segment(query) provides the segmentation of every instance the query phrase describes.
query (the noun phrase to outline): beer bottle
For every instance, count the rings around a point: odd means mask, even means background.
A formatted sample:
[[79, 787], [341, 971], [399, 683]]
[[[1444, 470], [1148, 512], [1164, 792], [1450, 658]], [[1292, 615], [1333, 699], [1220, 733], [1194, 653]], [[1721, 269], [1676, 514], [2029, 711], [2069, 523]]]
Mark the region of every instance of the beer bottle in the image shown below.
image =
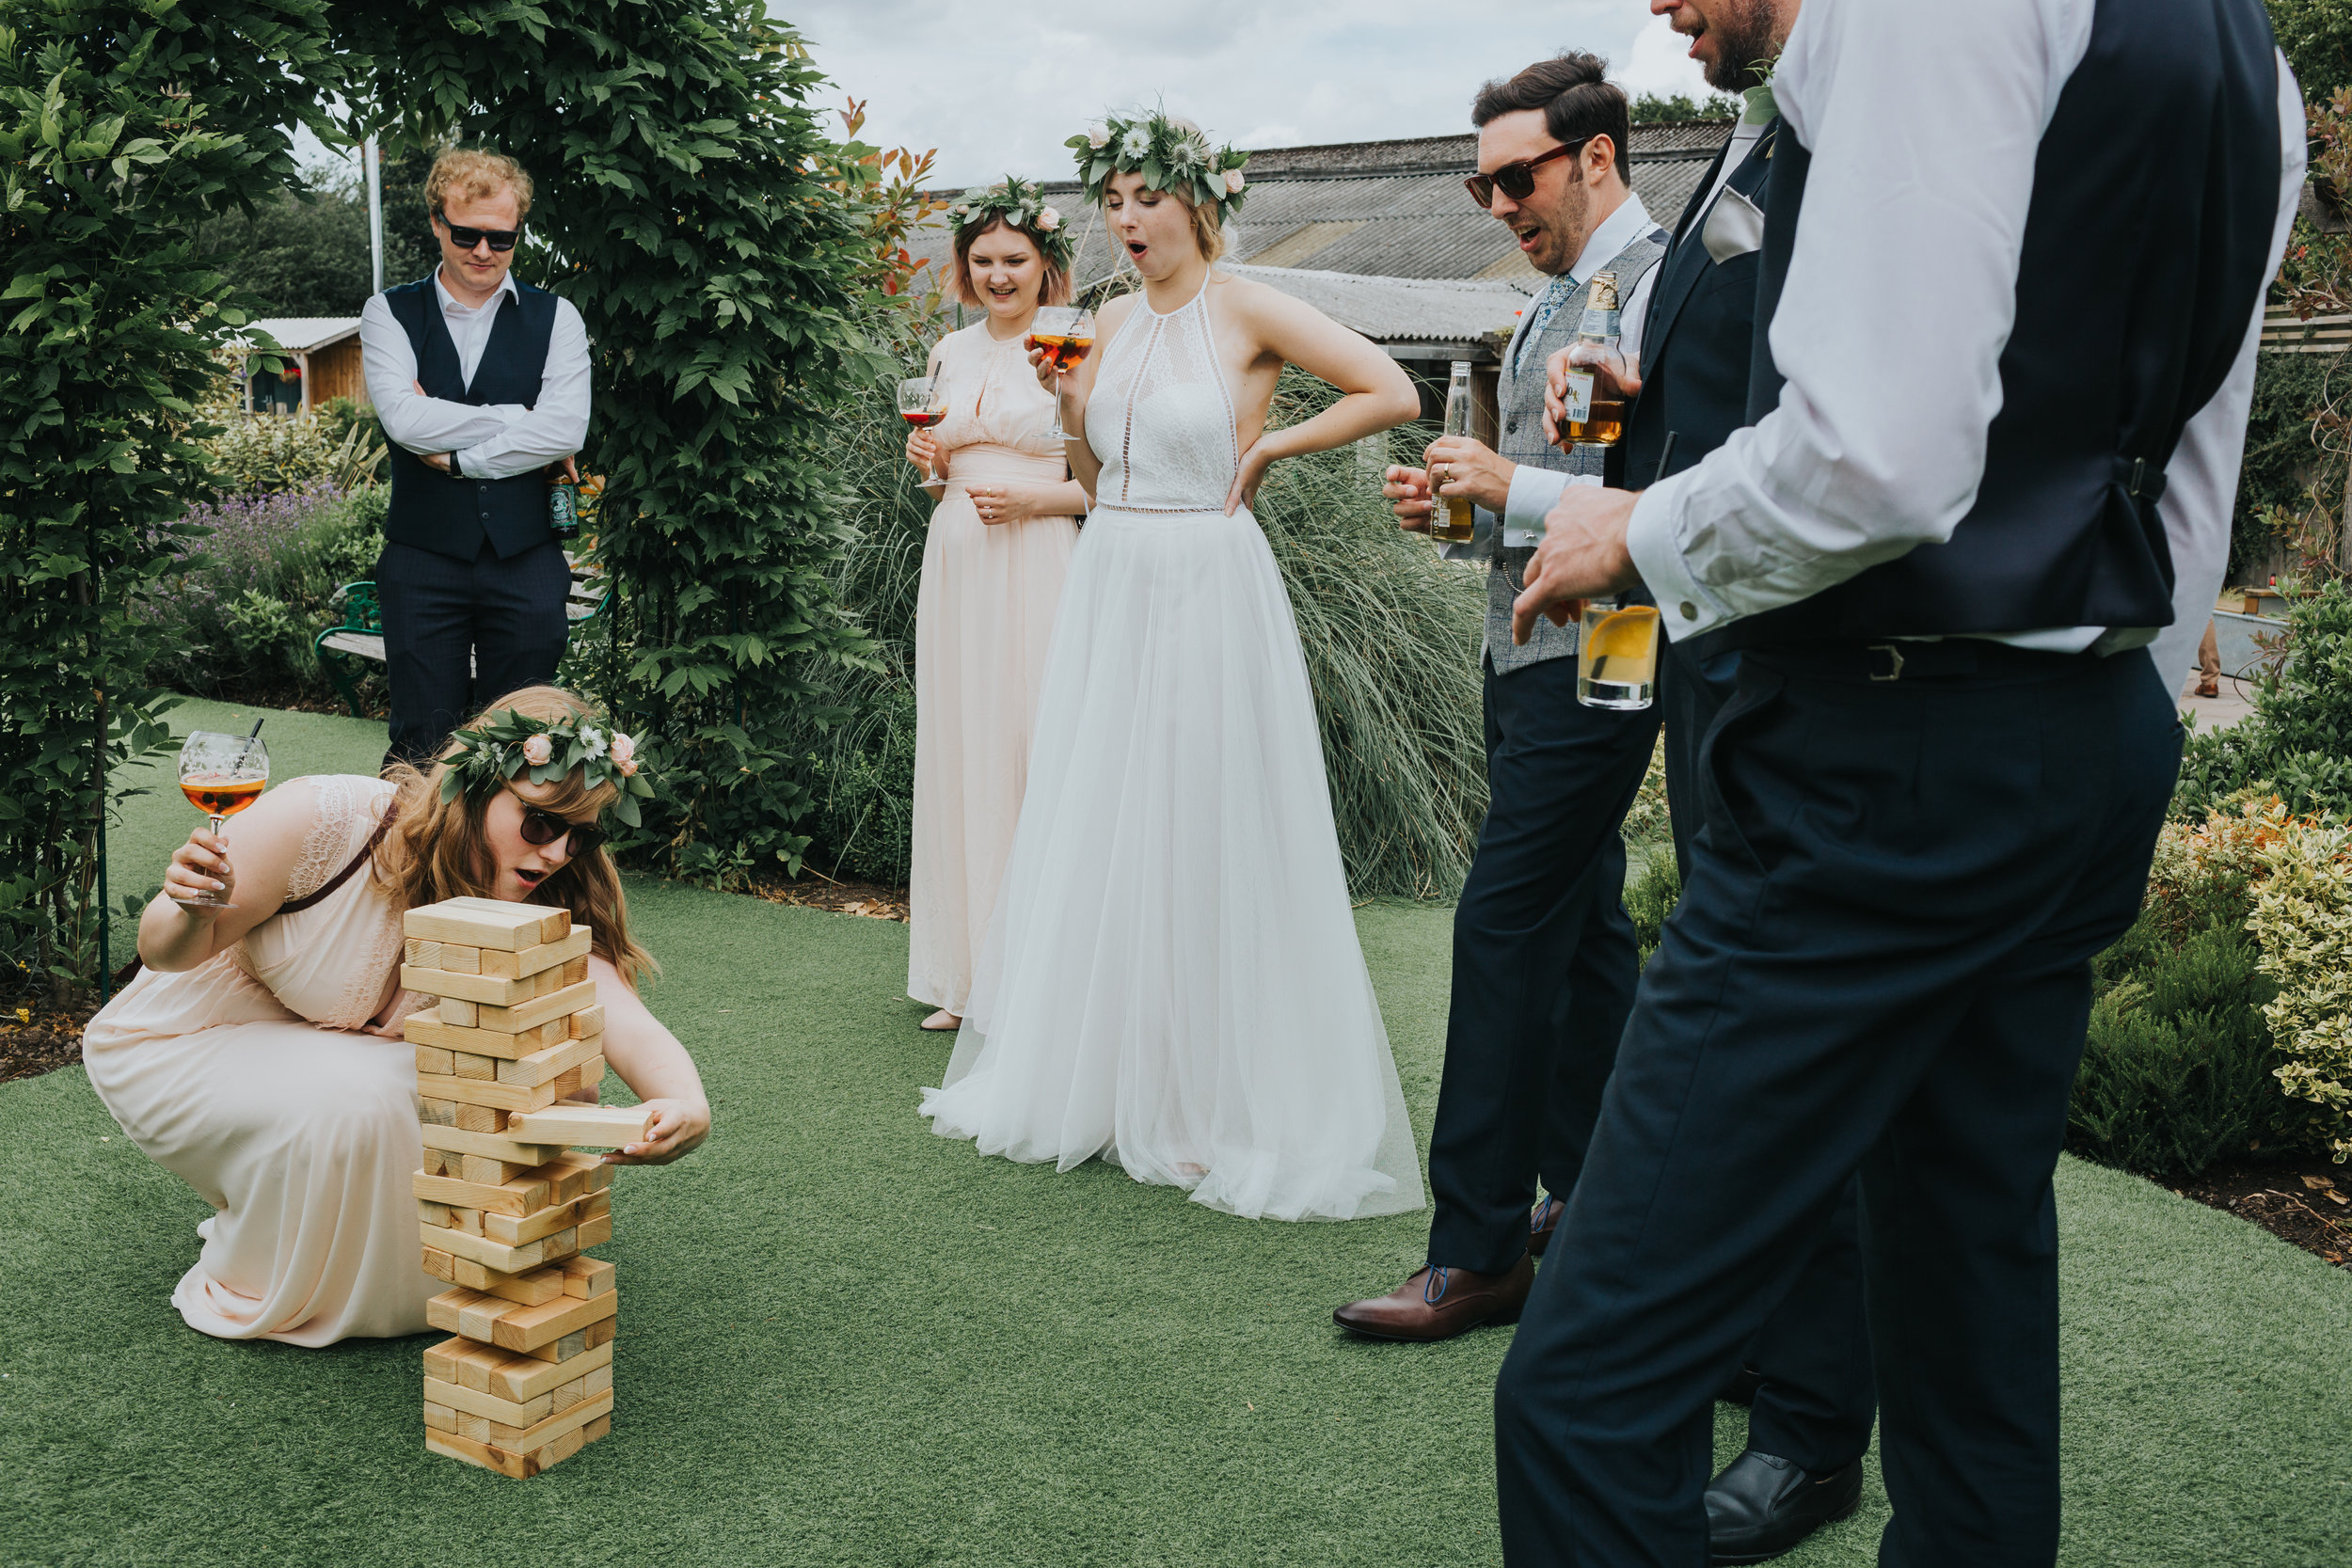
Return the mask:
[[[1593, 277], [1578, 339], [1569, 351], [1563, 431], [1564, 444], [1613, 445], [1623, 436], [1625, 415], [1622, 384], [1629, 372], [1620, 346], [1620, 313], [1617, 279], [1605, 270]], [[1614, 379], [1613, 386], [1600, 387], [1593, 372], [1605, 369]]]

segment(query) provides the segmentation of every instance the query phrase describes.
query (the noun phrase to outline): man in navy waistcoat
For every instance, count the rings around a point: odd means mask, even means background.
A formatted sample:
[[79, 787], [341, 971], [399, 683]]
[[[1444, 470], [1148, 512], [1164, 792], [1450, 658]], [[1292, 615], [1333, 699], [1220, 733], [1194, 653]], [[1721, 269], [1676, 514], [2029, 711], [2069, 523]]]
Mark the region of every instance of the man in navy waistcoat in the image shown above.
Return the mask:
[[458, 148], [440, 154], [427, 177], [425, 198], [443, 260], [431, 277], [374, 295], [363, 309], [361, 336], [368, 388], [391, 447], [392, 494], [376, 578], [391, 700], [388, 757], [423, 765], [479, 704], [525, 687], [552, 682], [565, 644], [569, 566], [548, 520], [548, 467], [567, 464], [584, 442], [590, 409], [588, 341], [580, 315], [570, 303], [511, 277], [512, 254], [532, 198], [530, 177], [507, 156]]
[[2304, 165], [2301, 101], [2258, 0], [1977, 0], [1965, 7], [1805, 0], [1772, 83], [1782, 121], [1765, 197], [1750, 420], [1699, 464], [1636, 493], [1572, 488], [1552, 510], [1516, 613], [1520, 623], [1638, 581], [1654, 593], [1669, 634], [1740, 653], [1732, 689], [1692, 759], [1703, 822], [1688, 845], [1690, 881], [1641, 984], [1581, 1180], [1552, 1244], [1580, 1266], [1542, 1271], [1496, 1387], [1496, 1445], [1503, 1552], [1510, 1564], [1683, 1564], [1707, 1560], [1712, 1395], [1798, 1275], [1857, 1170], [1888, 1522], [1882, 1564], [2046, 1568], [2059, 1541], [2057, 1230], [2052, 1180], [2090, 1004], [2089, 960], [2132, 925], [2178, 765], [2181, 728], [2148, 646], [2218, 587], [2203, 541], [2225, 523], [2242, 447], [2264, 289], [2283, 250]]

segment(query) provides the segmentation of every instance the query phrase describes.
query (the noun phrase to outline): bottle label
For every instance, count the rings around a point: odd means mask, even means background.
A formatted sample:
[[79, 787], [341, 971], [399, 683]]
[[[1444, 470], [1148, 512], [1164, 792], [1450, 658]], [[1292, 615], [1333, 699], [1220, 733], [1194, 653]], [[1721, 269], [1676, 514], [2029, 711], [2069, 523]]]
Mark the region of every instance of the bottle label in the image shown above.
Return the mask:
[[1590, 339], [1617, 340], [1621, 335], [1621, 312], [1615, 309], [1602, 309], [1588, 307], [1583, 314], [1580, 330], [1580, 336]]
[[1581, 424], [1590, 419], [1595, 379], [1591, 372], [1572, 370], [1566, 373], [1565, 394], [1565, 417], [1568, 421]]

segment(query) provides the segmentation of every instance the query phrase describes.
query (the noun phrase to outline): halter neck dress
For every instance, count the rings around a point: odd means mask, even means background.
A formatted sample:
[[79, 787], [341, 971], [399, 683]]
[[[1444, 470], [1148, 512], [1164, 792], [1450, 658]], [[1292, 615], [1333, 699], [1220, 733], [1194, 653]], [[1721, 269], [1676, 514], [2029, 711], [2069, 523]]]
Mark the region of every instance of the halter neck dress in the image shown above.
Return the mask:
[[983, 1153], [1070, 1168], [1100, 1155], [1143, 1181], [1182, 1186], [1205, 1206], [1251, 1217], [1343, 1220], [1422, 1207], [1419, 1161], [1347, 897], [1312, 697], [1285, 587], [1250, 512], [1222, 513], [1238, 464], [1235, 403], [1220, 366], [1207, 287], [1184, 307], [1162, 315], [1141, 299], [1106, 349], [1086, 413], [1087, 439], [1103, 465], [1092, 510], [1073, 560], [1043, 680], [1020, 823], [945, 1086], [924, 1091], [922, 1110], [940, 1135], [975, 1140]]

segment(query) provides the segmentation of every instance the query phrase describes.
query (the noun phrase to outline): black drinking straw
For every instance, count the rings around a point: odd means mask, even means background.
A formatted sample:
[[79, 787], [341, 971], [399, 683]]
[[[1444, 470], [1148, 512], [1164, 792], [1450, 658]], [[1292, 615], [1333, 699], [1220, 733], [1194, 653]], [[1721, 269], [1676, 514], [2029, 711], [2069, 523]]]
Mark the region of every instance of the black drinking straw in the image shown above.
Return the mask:
[[251, 746], [265, 719], [258, 719], [248, 734], [239, 754], [235, 767], [241, 768], [249, 752]]

